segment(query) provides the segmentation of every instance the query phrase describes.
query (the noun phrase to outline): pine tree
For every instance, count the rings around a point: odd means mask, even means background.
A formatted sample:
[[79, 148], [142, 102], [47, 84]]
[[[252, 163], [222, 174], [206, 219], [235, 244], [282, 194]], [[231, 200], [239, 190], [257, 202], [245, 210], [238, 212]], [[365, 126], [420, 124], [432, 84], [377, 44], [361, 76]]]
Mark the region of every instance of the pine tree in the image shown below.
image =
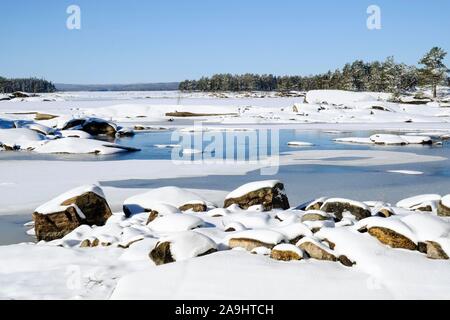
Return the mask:
[[418, 62], [425, 66], [420, 70], [421, 82], [426, 85], [431, 85], [433, 93], [433, 98], [437, 98], [437, 86], [443, 83], [445, 80], [449, 71], [449, 70], [445, 65], [443, 61], [447, 53], [442, 49], [438, 47], [434, 47]]

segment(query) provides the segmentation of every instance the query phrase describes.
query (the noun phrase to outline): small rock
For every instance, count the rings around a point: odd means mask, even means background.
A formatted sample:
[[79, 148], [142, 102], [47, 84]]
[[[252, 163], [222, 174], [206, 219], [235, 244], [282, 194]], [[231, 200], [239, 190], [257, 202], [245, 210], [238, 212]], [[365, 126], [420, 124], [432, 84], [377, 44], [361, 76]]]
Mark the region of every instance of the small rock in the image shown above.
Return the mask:
[[427, 257], [431, 259], [442, 260], [449, 260], [449, 257], [445, 251], [444, 251], [439, 243], [432, 241], [428, 241], [426, 242], [427, 246]]

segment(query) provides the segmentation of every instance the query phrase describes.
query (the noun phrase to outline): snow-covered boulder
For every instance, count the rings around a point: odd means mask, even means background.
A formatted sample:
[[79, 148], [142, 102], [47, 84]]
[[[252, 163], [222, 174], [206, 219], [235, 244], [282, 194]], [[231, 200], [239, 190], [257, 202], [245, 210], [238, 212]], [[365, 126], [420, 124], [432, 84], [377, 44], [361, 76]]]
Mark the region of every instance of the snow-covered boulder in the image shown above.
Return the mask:
[[269, 180], [265, 181], [259, 181], [246, 184], [231, 192], [225, 199], [224, 207], [227, 208], [236, 203], [240, 208], [247, 209], [255, 205], [262, 205], [266, 211], [279, 208], [284, 210], [289, 209], [289, 202], [285, 192], [283, 183], [277, 180]]
[[193, 216], [185, 214], [170, 214], [165, 216], [156, 218], [147, 225], [153, 231], [160, 233], [166, 233], [175, 232], [188, 231], [199, 227], [203, 225], [204, 221], [200, 218]]
[[33, 130], [25, 128], [15, 128], [13, 129], [0, 129], [0, 147], [2, 147], [6, 150], [32, 150], [45, 142], [46, 138], [44, 135]]
[[280, 243], [285, 241], [286, 239], [283, 234], [272, 230], [267, 230], [261, 229], [259, 230], [255, 229], [253, 230], [247, 230], [239, 232], [236, 232], [231, 235], [227, 237], [227, 243], [230, 248], [243, 248], [250, 251], [258, 247], [265, 247], [271, 249]]
[[420, 195], [404, 199], [398, 202], [395, 206], [406, 209], [418, 211], [435, 212], [437, 209], [438, 204], [441, 199], [441, 196], [437, 194], [426, 194], [424, 195]]
[[49, 241], [63, 237], [81, 225], [94, 225], [99, 226], [104, 225], [107, 220], [112, 214], [101, 188], [95, 185], [89, 185], [76, 188], [67, 192], [44, 204], [36, 209], [32, 216], [35, 224], [35, 233], [38, 240], [42, 240]]
[[80, 118], [76, 119], [72, 119], [67, 122], [63, 125], [61, 129], [64, 130], [75, 129], [84, 131], [94, 136], [101, 135], [115, 136], [118, 130], [117, 125], [111, 122], [102, 119], [96, 118]]
[[305, 224], [298, 222], [294, 223], [292, 223], [282, 226], [274, 228], [272, 229], [282, 234], [283, 234], [289, 243], [294, 244], [295, 244], [301, 239], [304, 237], [311, 236], [314, 234], [312, 232]]
[[194, 211], [202, 209], [205, 207], [214, 207], [214, 205], [199, 195], [191, 191], [176, 187], [163, 187], [148, 191], [148, 192], [131, 197], [125, 200], [123, 206], [123, 210], [126, 216], [128, 217], [135, 214], [145, 212], [158, 212], [157, 208], [162, 204], [177, 208], [183, 211], [188, 210], [192, 210]]
[[168, 237], [160, 239], [156, 247], [150, 252], [149, 256], [156, 265], [160, 265], [185, 260], [192, 258], [209, 254], [217, 251], [217, 247], [216, 243], [206, 236], [202, 234], [191, 231], [187, 231], [185, 232], [177, 233]]
[[445, 195], [440, 201], [438, 207], [438, 215], [441, 216], [450, 216], [450, 195]]
[[309, 210], [304, 213], [301, 218], [302, 222], [309, 221], [320, 221], [331, 220], [335, 218], [330, 214], [326, 212], [319, 210]]
[[304, 254], [302, 250], [298, 247], [292, 244], [281, 244], [276, 246], [275, 246], [272, 250], [270, 255], [272, 259], [283, 261], [288, 261], [299, 260], [303, 259]]
[[325, 201], [321, 206], [320, 210], [328, 213], [333, 213], [335, 217], [339, 220], [341, 220], [344, 212], [348, 212], [355, 216], [357, 220], [360, 220], [371, 216], [371, 211], [369, 207], [365, 204], [361, 202], [347, 199], [339, 198], [330, 198]]
[[331, 261], [335, 261], [337, 260], [332, 250], [328, 247], [317, 240], [311, 237], [305, 237], [299, 241], [296, 245], [298, 247], [308, 254], [308, 256], [314, 259], [320, 260]]

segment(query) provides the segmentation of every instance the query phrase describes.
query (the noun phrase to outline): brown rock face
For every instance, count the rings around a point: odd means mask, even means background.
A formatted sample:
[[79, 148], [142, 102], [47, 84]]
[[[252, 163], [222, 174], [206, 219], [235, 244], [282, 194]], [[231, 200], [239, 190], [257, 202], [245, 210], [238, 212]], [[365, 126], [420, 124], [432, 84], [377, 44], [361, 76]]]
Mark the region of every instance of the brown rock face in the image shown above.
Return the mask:
[[428, 241], [426, 242], [427, 246], [427, 257], [431, 259], [442, 260], [449, 260], [449, 257], [442, 248], [440, 244], [436, 242], [432, 241]]
[[102, 121], [90, 120], [82, 126], [82, 130], [92, 135], [102, 135], [115, 136], [116, 132], [116, 129], [108, 123]]
[[329, 261], [336, 261], [336, 257], [332, 254], [324, 250], [318, 246], [311, 242], [305, 242], [301, 244], [300, 243], [300, 248], [306, 252], [310, 257], [315, 259]]
[[370, 235], [377, 238], [381, 243], [388, 245], [393, 248], [401, 248], [411, 250], [417, 250], [417, 245], [413, 241], [406, 237], [392, 230], [386, 228], [378, 227], [373, 227], [368, 229]]
[[252, 206], [257, 205], [262, 205], [265, 211], [269, 211], [273, 209], [281, 209], [286, 210], [290, 208], [289, 202], [287, 197], [284, 193], [284, 186], [282, 183], [278, 183], [272, 188], [265, 188], [253, 191], [248, 193], [241, 197], [237, 198], [231, 198], [225, 200], [224, 207], [226, 208], [234, 204], [240, 205], [238, 206], [243, 209], [247, 209]]
[[371, 216], [371, 212], [369, 210], [362, 208], [358, 206], [355, 206], [349, 203], [343, 202], [327, 202], [319, 209], [328, 213], [334, 213], [337, 219], [341, 220], [342, 218], [342, 214], [347, 211], [349, 212], [356, 217], [357, 220], [361, 220], [363, 219]]
[[[95, 225], [99, 226], [104, 225], [107, 220], [112, 214], [108, 204], [105, 199], [92, 192], [88, 192], [73, 198], [68, 199], [61, 203], [61, 206], [70, 206], [63, 211], [47, 214], [42, 214], [38, 212], [33, 213], [32, 217], [35, 224], [35, 230], [37, 239], [40, 240], [49, 241], [62, 238], [63, 237], [81, 225], [85, 224], [90, 225]], [[81, 211], [85, 215], [86, 219], [81, 218], [74, 207], [69, 205], [76, 205]]]
[[156, 247], [150, 252], [149, 257], [153, 260], [156, 265], [161, 265], [169, 263], [176, 262], [175, 261], [172, 256], [170, 250], [170, 242], [165, 242], [161, 243], [158, 243]]
[[179, 208], [180, 211], [185, 211], [192, 210], [195, 212], [205, 212], [207, 211], [207, 207], [205, 204], [199, 203], [194, 203], [192, 204], [186, 204], [180, 207]]
[[249, 251], [259, 247], [265, 247], [271, 249], [275, 246], [272, 244], [265, 243], [257, 240], [252, 239], [240, 238], [233, 238], [231, 239], [230, 239], [228, 244], [230, 248], [243, 248]]
[[306, 213], [306, 214], [302, 216], [301, 220], [302, 222], [309, 221], [321, 221], [330, 220], [330, 217], [327, 217], [317, 213]]
[[287, 261], [300, 260], [303, 258], [297, 254], [298, 253], [292, 251], [288, 251], [272, 250], [271, 253], [271, 258], [276, 260], [283, 261]]
[[438, 215], [441, 216], [450, 216], [450, 208], [447, 207], [442, 204], [442, 202], [440, 202], [438, 208]]

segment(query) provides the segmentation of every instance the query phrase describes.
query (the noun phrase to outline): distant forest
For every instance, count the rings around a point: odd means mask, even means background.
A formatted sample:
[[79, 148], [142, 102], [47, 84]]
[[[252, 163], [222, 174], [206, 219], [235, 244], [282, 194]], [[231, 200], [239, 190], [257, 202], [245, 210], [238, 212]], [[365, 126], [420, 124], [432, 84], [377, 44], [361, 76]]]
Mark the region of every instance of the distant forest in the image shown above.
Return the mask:
[[34, 78], [25, 78], [9, 79], [0, 77], [0, 93], [12, 93], [18, 91], [33, 93], [39, 93], [52, 92], [57, 91], [53, 83], [46, 80]]
[[[396, 62], [392, 56], [381, 62], [377, 61], [369, 63], [359, 60], [347, 64], [342, 68], [322, 74], [306, 76], [275, 76], [271, 74], [258, 75], [254, 74], [233, 75], [229, 74], [217, 74], [210, 77], [203, 77], [198, 80], [187, 80], [180, 83], [179, 89], [183, 91], [203, 91], [207, 92], [224, 91], [305, 91], [321, 89], [335, 89], [353, 91], [366, 91], [398, 93], [413, 90], [419, 85], [431, 83], [435, 85], [437, 81], [429, 81], [430, 76], [426, 77], [423, 69]], [[428, 55], [441, 62], [446, 53], [442, 51], [434, 52], [439, 49], [434, 47]], [[450, 80], [446, 75], [441, 84], [449, 84]]]

